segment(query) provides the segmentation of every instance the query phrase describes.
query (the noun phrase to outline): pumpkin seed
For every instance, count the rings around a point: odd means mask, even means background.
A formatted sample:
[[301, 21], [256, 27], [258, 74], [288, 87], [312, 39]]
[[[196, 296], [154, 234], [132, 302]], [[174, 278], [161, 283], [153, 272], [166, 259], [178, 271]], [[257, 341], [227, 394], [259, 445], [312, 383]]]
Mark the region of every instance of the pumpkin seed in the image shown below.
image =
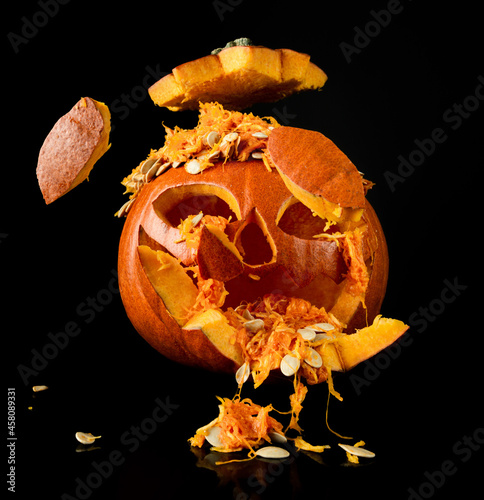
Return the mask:
[[287, 354], [282, 359], [280, 365], [280, 369], [283, 374], [287, 376], [291, 376], [295, 374], [298, 370], [300, 366], [300, 361], [297, 357]]
[[91, 444], [97, 439], [101, 437], [102, 436], [94, 436], [90, 433], [78, 432], [74, 435], [78, 441], [83, 444]]
[[131, 179], [134, 182], [144, 182], [144, 180], [145, 174], [140, 171], [133, 175]]
[[330, 331], [335, 329], [335, 328], [332, 324], [324, 322], [325, 323], [317, 323], [307, 328], [312, 328], [316, 330], [314, 331]]
[[135, 199], [136, 198], [133, 198], [129, 200], [124, 204], [122, 206], [116, 214], [118, 218], [120, 218], [127, 214], [132, 204], [134, 203]]
[[266, 446], [255, 451], [256, 455], [262, 458], [277, 459], [281, 459], [289, 457], [290, 453], [286, 450], [282, 448], [274, 446]]
[[372, 458], [375, 457], [375, 453], [372, 452], [363, 448], [349, 445], [345, 444], [338, 444], [342, 449], [351, 454], [360, 457], [368, 458]]
[[136, 181], [130, 180], [125, 184], [126, 189], [125, 193], [138, 191], [140, 187], [140, 183]]
[[195, 227], [202, 219], [204, 215], [203, 212], [200, 212], [200, 213], [193, 217], [192, 222], [191, 220], [192, 227]]
[[220, 151], [218, 150], [213, 152], [209, 154], [208, 153], [207, 159], [210, 160], [208, 161], [217, 159], [220, 155]]
[[240, 142], [240, 138], [237, 132], [231, 132], [223, 137], [219, 147], [220, 152], [224, 157], [229, 158], [234, 155], [237, 150], [238, 145]]
[[157, 160], [146, 173], [144, 179], [145, 183], [147, 183], [151, 181], [156, 175], [157, 172], [159, 168], [159, 163]]
[[252, 134], [252, 136], [257, 138], [264, 139], [268, 138], [268, 137], [265, 133], [261, 132], [256, 132]]
[[212, 446], [217, 447], [223, 447], [223, 443], [221, 441], [219, 436], [220, 436], [221, 429], [219, 426], [215, 426], [211, 428], [210, 429], [205, 437], [206, 439]]
[[152, 166], [157, 162], [157, 159], [155, 158], [150, 158], [146, 160], [145, 161], [141, 166], [140, 169], [140, 173], [145, 174], [149, 171]]
[[296, 331], [302, 336], [303, 340], [312, 341], [316, 336], [316, 331], [311, 328], [301, 328]]
[[282, 434], [276, 431], [272, 431], [268, 433], [268, 434], [272, 442], [281, 444], [287, 442], [287, 438]]
[[207, 133], [203, 139], [202, 142], [206, 145], [207, 145], [211, 148], [220, 140], [220, 136], [218, 132], [214, 131], [210, 131], [212, 132]]
[[166, 162], [160, 166], [159, 167], [157, 170], [155, 175], [158, 176], [166, 170], [171, 166], [171, 162]]
[[244, 362], [239, 368], [236, 373], [236, 380], [238, 385], [241, 385], [246, 382], [249, 377], [250, 373], [250, 366], [248, 362]]
[[253, 152], [252, 152], [251, 156], [253, 157], [251, 158], [258, 159], [262, 159], [263, 157], [263, 153], [259, 151], [255, 151]]
[[254, 319], [248, 321], [244, 323], [244, 326], [248, 332], [254, 333], [264, 328], [264, 321], [261, 319]]
[[224, 136], [223, 141], [224, 142], [233, 142], [237, 140], [239, 136], [238, 133], [234, 132], [231, 132]]
[[310, 354], [310, 358], [304, 360], [306, 363], [312, 367], [316, 368], [320, 368], [323, 364], [322, 359], [319, 353], [314, 349], [310, 348], [309, 350]]
[[201, 164], [199, 160], [197, 159], [193, 159], [188, 161], [185, 165], [185, 169], [188, 173], [193, 174], [197, 174], [201, 172]]
[[48, 389], [48, 386], [44, 385], [37, 385], [32, 387], [33, 392], [40, 392]]
[[244, 311], [242, 315], [246, 320], [250, 321], [255, 319], [253, 315], [252, 315], [248, 309], [244, 309]]
[[322, 340], [330, 340], [335, 338], [336, 337], [327, 334], [321, 333], [316, 333], [316, 335], [312, 342], [314, 343], [318, 342]]

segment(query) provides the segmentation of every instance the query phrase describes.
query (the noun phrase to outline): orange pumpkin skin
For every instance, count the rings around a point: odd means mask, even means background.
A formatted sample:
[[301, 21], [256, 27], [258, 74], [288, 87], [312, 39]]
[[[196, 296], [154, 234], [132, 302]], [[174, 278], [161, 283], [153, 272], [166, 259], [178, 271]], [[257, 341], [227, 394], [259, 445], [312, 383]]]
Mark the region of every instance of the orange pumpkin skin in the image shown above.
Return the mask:
[[[311, 241], [311, 248], [306, 241], [285, 233], [277, 226], [276, 219], [282, 203], [292, 196], [276, 171], [269, 172], [260, 160], [243, 162], [228, 161], [224, 164], [220, 163], [198, 175], [189, 174], [182, 168], [169, 170], [145, 186], [132, 206], [126, 219], [120, 240], [118, 270], [121, 296], [128, 317], [139, 334], [153, 347], [166, 357], [178, 363], [219, 372], [234, 373], [238, 367], [235, 362], [223, 355], [200, 330], [184, 331], [170, 314], [145, 273], [138, 252], [138, 245], [147, 245], [154, 249], [167, 250], [182, 261], [184, 257], [183, 244], [174, 243], [179, 239], [179, 231], [161, 220], [153, 205], [162, 195], [170, 190], [200, 184], [231, 193], [238, 203], [241, 219], [228, 225], [226, 232], [231, 239], [248, 219], [253, 220], [255, 211], [264, 220], [268, 234], [277, 248], [277, 253], [270, 263], [254, 267], [245, 265], [236, 280], [238, 287], [229, 289], [230, 281], [226, 283], [231, 298], [238, 304], [241, 300], [253, 300], [259, 291], [259, 296], [275, 291], [290, 296], [297, 293], [322, 274], [335, 276], [345, 271], [341, 264], [342, 259], [336, 243], [327, 241]], [[362, 217], [367, 226], [363, 242], [365, 259], [369, 268], [370, 277], [364, 301], [365, 308], [359, 305], [345, 330], [350, 333], [371, 323], [379, 311], [385, 293], [388, 273], [388, 254], [382, 227], [371, 205], [365, 199], [365, 209]], [[248, 276], [255, 273], [261, 278], [256, 282]], [[303, 296], [314, 304], [311, 297]]]

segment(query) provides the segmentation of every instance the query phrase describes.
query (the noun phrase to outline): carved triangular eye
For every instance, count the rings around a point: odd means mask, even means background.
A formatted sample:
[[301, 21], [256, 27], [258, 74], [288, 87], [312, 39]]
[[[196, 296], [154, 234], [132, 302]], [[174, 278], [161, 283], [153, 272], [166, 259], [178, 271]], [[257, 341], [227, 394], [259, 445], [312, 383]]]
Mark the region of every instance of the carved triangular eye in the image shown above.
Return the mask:
[[284, 203], [279, 212], [277, 219], [277, 223], [279, 228], [286, 233], [301, 239], [312, 240], [319, 235], [324, 234], [332, 234], [340, 230], [339, 225], [331, 222], [318, 216], [309, 208], [294, 197]]
[[220, 216], [232, 221], [237, 220], [238, 205], [234, 197], [227, 191], [214, 186], [195, 184], [197, 185], [182, 186], [174, 187], [165, 191], [153, 202], [153, 207], [157, 215], [167, 224], [173, 227], [177, 227], [181, 222], [191, 215], [196, 215], [201, 212], [206, 215]]

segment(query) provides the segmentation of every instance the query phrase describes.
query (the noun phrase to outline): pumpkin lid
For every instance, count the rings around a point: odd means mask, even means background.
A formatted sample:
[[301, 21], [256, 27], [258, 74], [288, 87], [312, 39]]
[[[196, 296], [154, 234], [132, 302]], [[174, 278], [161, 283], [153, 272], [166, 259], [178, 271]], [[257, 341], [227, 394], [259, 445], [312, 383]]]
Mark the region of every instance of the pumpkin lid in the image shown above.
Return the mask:
[[320, 68], [310, 61], [311, 56], [288, 49], [271, 49], [263, 46], [243, 45], [232, 45], [211, 54], [177, 66], [172, 71], [149, 88], [149, 93], [155, 104], [176, 111], [199, 108], [199, 103], [216, 101], [228, 109], [240, 110], [258, 102], [274, 102], [294, 93], [306, 90], [322, 88], [328, 78]]

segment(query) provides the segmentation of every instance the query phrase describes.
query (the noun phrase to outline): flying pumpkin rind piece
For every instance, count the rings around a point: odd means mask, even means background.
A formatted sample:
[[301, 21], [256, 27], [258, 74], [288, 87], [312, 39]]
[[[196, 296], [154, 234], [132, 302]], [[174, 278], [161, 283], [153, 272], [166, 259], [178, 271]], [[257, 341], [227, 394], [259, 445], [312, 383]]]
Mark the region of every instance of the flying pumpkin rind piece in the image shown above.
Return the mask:
[[149, 93], [155, 104], [176, 111], [191, 109], [197, 110], [200, 102], [210, 102], [215, 101], [223, 105], [226, 109], [239, 110], [258, 102], [273, 102], [302, 91], [321, 89], [326, 82], [327, 77], [323, 70], [310, 61], [309, 55], [286, 49], [270, 49], [266, 47], [249, 45], [245, 46], [239, 45], [225, 48], [216, 54], [211, 54], [178, 66], [171, 72], [149, 88]]
[[38, 182], [46, 204], [50, 204], [68, 192], [87, 179], [94, 165], [109, 148], [110, 122], [110, 113], [108, 107], [103, 103], [87, 97], [83, 97], [75, 104], [71, 110], [57, 121], [45, 140], [39, 152], [37, 171]]

